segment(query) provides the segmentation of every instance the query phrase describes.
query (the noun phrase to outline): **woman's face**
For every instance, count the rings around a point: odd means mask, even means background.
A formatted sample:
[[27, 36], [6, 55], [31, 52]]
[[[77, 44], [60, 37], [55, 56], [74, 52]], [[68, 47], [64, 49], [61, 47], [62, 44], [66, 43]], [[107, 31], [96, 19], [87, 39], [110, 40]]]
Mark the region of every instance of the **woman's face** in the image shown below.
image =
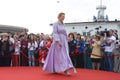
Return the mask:
[[94, 38], [98, 41], [99, 41], [99, 37], [97, 36]]
[[68, 36], [71, 38], [73, 38], [73, 35]]
[[79, 35], [76, 36], [78, 37], [76, 38], [81, 39], [81, 36]]
[[47, 36], [45, 34], [43, 37], [44, 40], [47, 40]]
[[34, 41], [34, 36], [33, 35], [30, 36], [32, 41], [33, 39]]
[[111, 29], [109, 32], [110, 36], [114, 35], [113, 34], [113, 31]]
[[98, 37], [96, 36], [93, 38], [96, 40], [98, 40]]
[[60, 19], [58, 20], [63, 22], [65, 18], [65, 15], [62, 15], [58, 18]]
[[4, 36], [2, 37], [4, 40], [8, 40], [9, 39], [8, 36]]

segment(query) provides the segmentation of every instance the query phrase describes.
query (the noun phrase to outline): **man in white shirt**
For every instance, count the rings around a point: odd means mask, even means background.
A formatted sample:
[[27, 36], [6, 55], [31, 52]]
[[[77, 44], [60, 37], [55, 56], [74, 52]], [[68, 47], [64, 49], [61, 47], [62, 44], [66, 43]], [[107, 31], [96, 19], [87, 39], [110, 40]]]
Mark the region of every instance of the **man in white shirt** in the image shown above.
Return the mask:
[[106, 56], [105, 59], [105, 70], [109, 71], [113, 71], [113, 62], [112, 57], [113, 51], [115, 47], [116, 42], [116, 38], [117, 37], [113, 36], [114, 32], [113, 30], [110, 30], [109, 33], [110, 36], [106, 38], [106, 43], [107, 43], [105, 47], [105, 51], [104, 55]]

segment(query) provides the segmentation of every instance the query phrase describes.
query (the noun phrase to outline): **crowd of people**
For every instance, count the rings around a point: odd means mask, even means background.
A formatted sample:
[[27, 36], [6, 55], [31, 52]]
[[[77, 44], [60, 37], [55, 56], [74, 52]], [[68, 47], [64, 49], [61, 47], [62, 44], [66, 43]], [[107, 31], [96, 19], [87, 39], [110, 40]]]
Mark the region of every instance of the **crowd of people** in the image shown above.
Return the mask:
[[52, 42], [52, 37], [48, 35], [44, 35], [43, 33], [39, 34], [36, 35], [31, 33], [32, 34], [23, 33], [19, 34], [17, 33], [13, 34], [9, 33], [1, 33], [0, 36], [1, 36], [0, 43], [0, 66], [36, 66], [43, 65], [44, 62], [47, 55], [47, 53], [49, 49]]
[[[82, 36], [81, 34], [77, 33], [78, 34], [71, 33], [68, 35], [68, 39], [69, 53], [71, 59], [74, 66], [74, 67], [79, 68], [83, 68], [101, 70], [112, 71], [116, 72], [120, 72], [120, 41], [117, 34], [117, 31], [112, 29], [106, 32], [105, 31], [99, 34], [98, 34], [91, 36]], [[44, 33], [39, 34], [17, 33], [13, 34], [9, 33], [1, 33], [0, 36], [0, 65], [1, 67], [8, 66], [43, 66], [48, 52], [53, 40], [52, 36], [43, 34]]]
[[108, 31], [104, 31], [98, 34], [94, 35], [90, 37], [91, 36], [84, 37], [86, 36], [82, 36], [79, 34], [74, 35], [73, 33], [70, 33], [68, 37], [69, 50], [71, 59], [75, 67], [80, 68], [85, 68], [99, 70], [111, 71], [120, 72], [120, 41], [117, 34], [117, 30], [113, 30], [111, 29]]

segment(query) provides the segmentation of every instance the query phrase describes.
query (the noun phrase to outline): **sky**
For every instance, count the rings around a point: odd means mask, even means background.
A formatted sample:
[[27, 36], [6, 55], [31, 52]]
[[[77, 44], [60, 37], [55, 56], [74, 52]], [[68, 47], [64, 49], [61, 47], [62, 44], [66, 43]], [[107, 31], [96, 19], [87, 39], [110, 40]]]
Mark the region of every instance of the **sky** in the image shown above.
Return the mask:
[[[97, 16], [96, 6], [100, 4], [100, 0], [0, 0], [0, 24], [6, 25], [10, 25], [24, 27], [29, 29], [29, 32], [36, 33], [40, 33], [42, 32], [46, 34], [50, 34], [52, 31], [52, 27], [48, 25], [53, 22], [57, 21], [57, 17], [58, 13], [63, 12], [67, 15], [66, 16], [65, 22], [79, 22], [88, 21], [92, 21], [93, 17], [93, 15]], [[106, 11], [104, 12], [109, 16], [109, 20], [119, 19], [120, 21], [120, 0], [103, 0], [103, 5], [106, 5], [107, 7]]]

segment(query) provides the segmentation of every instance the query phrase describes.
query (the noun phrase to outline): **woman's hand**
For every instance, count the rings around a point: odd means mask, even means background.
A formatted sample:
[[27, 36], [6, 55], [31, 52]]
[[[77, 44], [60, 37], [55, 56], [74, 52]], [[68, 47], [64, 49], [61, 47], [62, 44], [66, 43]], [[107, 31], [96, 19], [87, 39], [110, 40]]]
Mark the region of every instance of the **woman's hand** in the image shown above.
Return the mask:
[[22, 48], [26, 48], [25, 44], [24, 46], [23, 44]]
[[59, 47], [63, 47], [62, 46], [61, 42], [58, 42]]
[[80, 46], [76, 46], [76, 48], [80, 48]]

